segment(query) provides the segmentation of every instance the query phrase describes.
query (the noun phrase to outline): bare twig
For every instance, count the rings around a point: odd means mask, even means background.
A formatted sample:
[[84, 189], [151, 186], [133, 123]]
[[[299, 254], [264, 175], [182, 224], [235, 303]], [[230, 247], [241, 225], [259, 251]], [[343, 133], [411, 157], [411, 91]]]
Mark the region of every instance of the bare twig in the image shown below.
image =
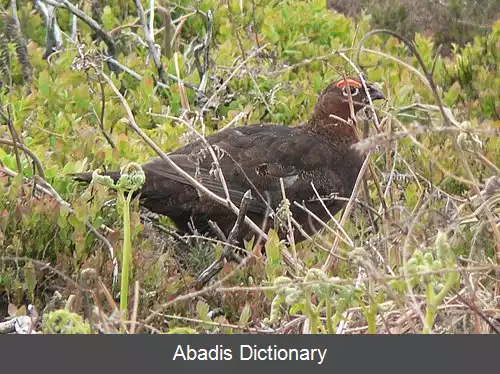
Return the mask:
[[[156, 48], [153, 36], [153, 30], [149, 30], [147, 23], [146, 17], [140, 0], [134, 0], [137, 8], [138, 15], [142, 24], [145, 38], [148, 45], [149, 51], [152, 57], [162, 83], [168, 86], [168, 80], [159, 54]], [[153, 15], [151, 13], [151, 20], [153, 19]]]
[[[108, 53], [112, 58], [116, 57], [117, 52], [116, 45], [111, 35], [97, 22], [69, 1], [67, 0], [40, 0], [46, 3], [56, 7], [64, 7], [83, 21], [94, 31], [96, 35], [104, 41], [108, 48]], [[114, 71], [116, 74], [120, 72], [117, 70], [116, 67], [110, 70]]]
[[244, 195], [241, 202], [239, 213], [235, 223], [227, 239], [227, 243], [224, 247], [221, 255], [219, 259], [215, 261], [199, 275], [196, 284], [196, 289], [200, 289], [204, 286], [217, 274], [222, 270], [224, 260], [232, 260], [240, 264], [242, 261], [234, 251], [231, 245], [235, 242], [241, 229], [251, 198], [251, 190], [248, 190]]
[[329, 217], [334, 223], [341, 232], [346, 239], [348, 245], [349, 245], [354, 248], [354, 244], [352, 240], [344, 229], [338, 222], [327, 207], [326, 206], [324, 202], [324, 199], [322, 199], [315, 186], [313, 182], [311, 182], [311, 186], [313, 189], [317, 199], [321, 202], [320, 203], [324, 209], [327, 213]]
[[[284, 178], [280, 178], [280, 186], [282, 197], [282, 202], [288, 206], [285, 212], [286, 216], [287, 238], [291, 248], [292, 254], [296, 264], [297, 262], [297, 253], [295, 243], [295, 239], [294, 234], [291, 217], [291, 212], [289, 208], [289, 203], [286, 196], [285, 187], [283, 179]], [[297, 268], [293, 270], [297, 273]]]
[[277, 332], [272, 328], [267, 329], [260, 329], [243, 326], [235, 325], [227, 323], [223, 323], [210, 321], [201, 320], [187, 317], [171, 315], [157, 313], [154, 311], [151, 312], [165, 318], [189, 322], [198, 323], [204, 325], [209, 325], [218, 327], [222, 327], [231, 328], [236, 330], [240, 330], [248, 332], [258, 333], [263, 334], [269, 334]]
[[226, 87], [239, 70], [249, 62], [253, 58], [256, 56], [270, 44], [268, 42], [261, 47], [256, 50], [252, 53], [247, 56], [247, 58], [240, 63], [233, 69], [228, 77], [218, 88], [206, 102], [201, 110], [202, 113], [206, 111], [209, 106], [221, 91], [226, 88]]
[[[358, 192], [359, 186], [362, 182], [365, 171], [370, 161], [371, 151], [366, 157], [364, 162], [360, 170], [352, 192], [349, 200], [343, 212], [341, 220], [339, 224], [343, 226], [347, 220], [347, 219], [354, 204], [355, 199]], [[328, 272], [330, 268], [334, 265], [335, 261], [335, 255], [337, 247], [339, 243], [340, 237], [336, 236], [324, 265], [322, 267], [322, 271], [326, 273]]]
[[53, 52], [57, 51], [62, 50], [63, 46], [62, 33], [57, 22], [56, 14], [54, 6], [49, 4], [45, 4], [42, 0], [35, 0], [35, 3], [39, 9], [43, 16], [45, 20], [45, 25], [47, 30], [46, 43], [46, 51], [44, 55], [47, 59]]
[[10, 134], [13, 141], [9, 143], [13, 148], [16, 161], [16, 165], [18, 170], [18, 172], [22, 173], [22, 166], [19, 152], [18, 148], [21, 144], [21, 139], [20, 139], [16, 130], [12, 122], [10, 111], [10, 106], [8, 106], [8, 118], [0, 109], [0, 115], [3, 120], [7, 125]]
[[[354, 246], [352, 242], [348, 236], [347, 235], [347, 240], [343, 237], [337, 233], [338, 232], [334, 230], [325, 222], [309, 209], [303, 204], [301, 204], [296, 201], [294, 201], [294, 205], [298, 207], [309, 215], [316, 221], [324, 228], [334, 235], [335, 237], [339, 237], [342, 241], [351, 247], [355, 247]], [[342, 232], [345, 232], [345, 230], [341, 229]]]
[[[115, 142], [107, 132], [105, 128], [105, 117], [106, 99], [104, 87], [104, 83], [100, 80], [99, 79], [99, 84], [101, 92], [101, 111], [99, 116], [94, 108], [93, 107], [93, 111], [97, 119], [98, 125], [101, 131], [106, 140], [113, 149], [117, 149]], [[112, 132], [112, 127], [111, 130]]]
[[[142, 77], [138, 73], [126, 66], [122, 64], [114, 58], [108, 56], [104, 56], [104, 61], [114, 65], [123, 70], [129, 74], [138, 81], [142, 81]], [[184, 86], [193, 90], [196, 92], [201, 94], [201, 92], [197, 86], [191, 83], [187, 82], [183, 82]], [[168, 74], [168, 78], [178, 82], [182, 79], [172, 74]], [[161, 82], [156, 82], [157, 85], [163, 88], [167, 88], [170, 87]]]
[[130, 334], [134, 334], [136, 328], [137, 322], [138, 308], [139, 304], [140, 292], [139, 282], [135, 280], [134, 289], [134, 294], [133, 309], [132, 313], [131, 320]]

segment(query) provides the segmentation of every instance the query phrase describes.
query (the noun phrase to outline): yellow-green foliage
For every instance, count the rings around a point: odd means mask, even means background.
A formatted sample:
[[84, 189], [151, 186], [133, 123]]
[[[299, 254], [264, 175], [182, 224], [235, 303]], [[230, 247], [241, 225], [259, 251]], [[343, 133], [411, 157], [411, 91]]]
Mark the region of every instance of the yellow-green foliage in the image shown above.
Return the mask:
[[45, 314], [44, 319], [43, 332], [46, 334], [92, 334], [91, 328], [89, 324], [84, 322], [83, 321], [82, 317], [75, 313], [70, 312], [65, 309], [55, 311]]

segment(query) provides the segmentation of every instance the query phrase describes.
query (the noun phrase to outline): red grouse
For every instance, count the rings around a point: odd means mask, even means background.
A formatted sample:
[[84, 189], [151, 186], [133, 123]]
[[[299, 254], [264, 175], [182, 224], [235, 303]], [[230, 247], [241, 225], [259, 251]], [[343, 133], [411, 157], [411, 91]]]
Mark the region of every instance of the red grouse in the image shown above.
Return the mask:
[[[310, 215], [294, 205], [293, 200], [302, 203], [320, 219], [328, 221], [329, 217], [312, 187], [312, 182], [331, 214], [336, 214], [345, 203], [331, 196], [350, 197], [364, 158], [351, 147], [357, 140], [354, 130], [347, 122], [350, 116], [349, 90], [355, 113], [369, 103], [364, 87], [357, 79], [343, 79], [329, 85], [320, 95], [311, 117], [305, 124], [296, 127], [268, 124], [258, 124], [226, 129], [205, 138], [220, 156], [219, 163], [224, 175], [232, 202], [238, 207], [245, 192], [250, 189], [253, 197], [248, 206], [247, 216], [260, 226], [267, 228], [272, 226], [272, 216], [269, 212], [275, 212], [282, 201], [280, 182], [282, 177], [287, 198], [292, 202], [290, 209], [294, 218], [309, 235], [314, 234], [320, 227]], [[214, 221], [227, 237], [237, 218], [230, 210], [198, 192], [162, 159], [156, 158], [142, 166], [147, 179], [140, 192], [140, 203], [153, 212], [170, 217], [181, 232], [187, 233], [194, 226], [199, 233], [214, 235], [208, 221]], [[210, 190], [224, 198], [224, 190], [214, 171], [214, 160], [206, 150], [206, 145], [199, 140], [167, 154], [177, 165], [193, 176]], [[368, 83], [367, 91], [372, 100], [384, 99], [383, 94]], [[239, 241], [249, 238], [255, 234], [247, 225], [240, 229]], [[76, 176], [77, 180], [91, 181], [92, 173], [81, 173]], [[295, 241], [305, 239], [299, 230], [295, 230]], [[118, 172], [104, 173], [116, 179], [120, 176]]]

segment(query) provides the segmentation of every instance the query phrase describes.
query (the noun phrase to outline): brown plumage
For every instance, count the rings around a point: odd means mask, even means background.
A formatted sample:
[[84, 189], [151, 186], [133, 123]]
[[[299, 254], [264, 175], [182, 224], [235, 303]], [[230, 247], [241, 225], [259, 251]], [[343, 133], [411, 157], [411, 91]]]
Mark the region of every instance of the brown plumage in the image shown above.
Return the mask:
[[[311, 181], [331, 213], [336, 214], [343, 206], [345, 202], [333, 199], [332, 195], [349, 197], [352, 191], [364, 158], [350, 147], [358, 140], [351, 125], [339, 120], [335, 116], [347, 121], [350, 116], [349, 102], [347, 90], [351, 91], [354, 110], [358, 111], [369, 102], [359, 80], [349, 79], [347, 83], [344, 79], [329, 85], [321, 94], [310, 119], [305, 124], [295, 127], [266, 124], [251, 125], [227, 129], [211, 135], [205, 138], [216, 150], [220, 157], [219, 162], [229, 190], [231, 200], [238, 207], [245, 192], [250, 189], [253, 197], [249, 205], [247, 216], [260, 226], [269, 226], [269, 207], [275, 212], [282, 200], [279, 178], [283, 178], [287, 198], [292, 202], [291, 209], [293, 216], [308, 234], [314, 234], [320, 227], [308, 214], [294, 205], [293, 201], [303, 203], [322, 220], [328, 221], [329, 215], [317, 199], [311, 185]], [[192, 224], [198, 232], [213, 235], [208, 220], [215, 221], [223, 232], [228, 235], [236, 219], [232, 212], [206, 196], [202, 196], [180, 176], [162, 159], [156, 158], [142, 166], [146, 176], [146, 182], [140, 192], [141, 204], [153, 212], [171, 217], [181, 232], [189, 232]], [[225, 197], [222, 185], [214, 173], [213, 160], [199, 140], [169, 153], [169, 157], [179, 166], [216, 194]], [[368, 84], [368, 90], [372, 100], [383, 99], [383, 94]], [[255, 234], [246, 226], [240, 230], [239, 241]], [[76, 174], [76, 179], [90, 181], [91, 173]], [[305, 238], [295, 229], [295, 240], [299, 241]], [[116, 179], [119, 172], [106, 173]]]

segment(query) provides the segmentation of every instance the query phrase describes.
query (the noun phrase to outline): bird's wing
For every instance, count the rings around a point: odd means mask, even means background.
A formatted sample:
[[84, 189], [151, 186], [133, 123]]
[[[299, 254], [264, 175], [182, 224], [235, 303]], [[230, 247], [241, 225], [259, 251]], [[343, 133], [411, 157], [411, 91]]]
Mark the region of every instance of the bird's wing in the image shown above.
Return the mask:
[[[326, 194], [340, 191], [330, 191], [342, 188], [342, 180], [328, 167], [328, 146], [319, 137], [307, 134], [299, 130], [283, 126], [253, 125], [227, 130], [206, 138], [212, 147], [225, 180], [230, 199], [235, 205], [239, 205], [243, 196], [247, 190], [251, 189], [253, 198], [249, 205], [248, 211], [263, 214], [270, 208], [275, 209], [282, 196], [280, 179], [283, 179], [286, 194], [289, 199], [302, 201], [314, 198], [314, 193], [311, 187], [311, 181], [315, 181], [319, 194]], [[213, 156], [200, 141], [182, 148], [169, 155], [172, 161], [214, 193], [222, 197], [226, 197]], [[188, 184], [187, 180], [162, 159], [156, 159], [142, 166], [147, 174]]]

